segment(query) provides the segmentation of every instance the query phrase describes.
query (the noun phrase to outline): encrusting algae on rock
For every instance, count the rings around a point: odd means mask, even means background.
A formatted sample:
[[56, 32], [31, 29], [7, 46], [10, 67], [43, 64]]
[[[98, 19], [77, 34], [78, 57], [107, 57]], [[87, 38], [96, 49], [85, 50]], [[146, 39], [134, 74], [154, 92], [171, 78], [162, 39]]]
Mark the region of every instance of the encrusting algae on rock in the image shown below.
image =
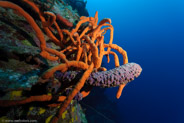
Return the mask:
[[[142, 70], [138, 64], [134, 63], [128, 63], [128, 59], [126, 51], [119, 46], [113, 43], [113, 27], [111, 24], [111, 19], [105, 18], [98, 23], [98, 12], [92, 17], [81, 16], [80, 19], [75, 16], [69, 16], [70, 19], [64, 18], [59, 12], [61, 10], [58, 5], [65, 5], [64, 2], [53, 1], [52, 4], [46, 2], [27, 0], [9, 1], [0, 1], [0, 11], [2, 11], [0, 15], [2, 22], [0, 22], [0, 27], [5, 29], [0, 30], [1, 43], [0, 46], [6, 47], [0, 49], [5, 55], [1, 55], [0, 64], [3, 72], [9, 70], [12, 75], [18, 74], [16, 83], [16, 87], [10, 85], [14, 85], [14, 83], [8, 80], [2, 79], [0, 85], [1, 91], [0, 102], [0, 107], [7, 110], [0, 111], [0, 114], [6, 114], [8, 119], [12, 119], [18, 116], [28, 119], [37, 119], [38, 121], [53, 122], [81, 122], [86, 119], [81, 119], [82, 110], [80, 106], [77, 102], [88, 95], [94, 86], [105, 87], [119, 87], [116, 97], [120, 98], [122, 90], [128, 82], [139, 76]], [[115, 69], [107, 71], [106, 68], [101, 66], [103, 57], [106, 56], [109, 62], [110, 58], [109, 57], [110, 54], [114, 56], [115, 64]], [[123, 65], [120, 66], [118, 55], [113, 51], [111, 49], [117, 50], [123, 56]], [[104, 42], [104, 36], [107, 30], [110, 30], [110, 40], [108, 44]], [[7, 63], [13, 58], [20, 65], [19, 67], [10, 65], [8, 67]], [[68, 21], [72, 18], [79, 21], [75, 25], [73, 21]], [[12, 96], [19, 96], [19, 98], [11, 100]], [[15, 19], [15, 23], [8, 20], [9, 19]], [[17, 112], [16, 116], [11, 114], [11, 112]], [[22, 111], [27, 112], [27, 115], [23, 115]], [[30, 110], [25, 110], [27, 107], [32, 107]], [[73, 118], [68, 119], [70, 114]], [[72, 10], [68, 9], [67, 11], [73, 12]], [[25, 70], [25, 66], [30, 66]], [[22, 61], [25, 65], [22, 67]], [[1, 17], [5, 15], [5, 19]], [[9, 92], [11, 96], [7, 96]], [[5, 35], [9, 32], [8, 36]], [[7, 50], [8, 47], [11, 50]]]

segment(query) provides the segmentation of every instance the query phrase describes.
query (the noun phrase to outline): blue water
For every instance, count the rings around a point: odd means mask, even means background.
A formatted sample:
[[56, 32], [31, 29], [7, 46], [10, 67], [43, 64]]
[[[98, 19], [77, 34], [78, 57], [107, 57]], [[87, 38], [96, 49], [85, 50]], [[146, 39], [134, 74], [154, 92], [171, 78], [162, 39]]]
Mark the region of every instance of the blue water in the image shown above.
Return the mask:
[[[106, 18], [111, 18], [114, 29], [114, 39], [113, 43], [117, 44], [127, 51], [129, 59], [129, 62], [135, 62], [141, 65], [143, 69], [141, 76], [131, 83], [127, 85], [123, 91], [121, 98], [118, 101], [115, 97], [117, 88], [105, 89], [105, 96], [110, 100], [115, 103], [118, 108], [114, 111], [114, 115], [116, 115], [116, 119], [111, 119], [118, 123], [184, 123], [184, 0], [88, 0], [87, 6], [90, 16], [94, 16], [96, 10], [99, 12], [99, 20]], [[113, 62], [106, 64], [108, 68], [113, 68], [114, 66]], [[99, 99], [95, 101], [96, 105], [104, 101]], [[121, 57], [120, 61], [122, 61]]]

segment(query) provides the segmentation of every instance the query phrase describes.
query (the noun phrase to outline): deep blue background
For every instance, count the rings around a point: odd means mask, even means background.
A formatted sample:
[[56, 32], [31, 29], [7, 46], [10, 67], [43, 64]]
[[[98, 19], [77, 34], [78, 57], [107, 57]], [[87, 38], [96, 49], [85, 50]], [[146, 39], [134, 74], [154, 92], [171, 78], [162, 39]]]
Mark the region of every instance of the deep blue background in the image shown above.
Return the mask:
[[[126, 86], [119, 101], [115, 97], [117, 88], [106, 89], [105, 92], [106, 97], [117, 105], [118, 109], [113, 109], [117, 119], [110, 119], [120, 123], [184, 123], [184, 0], [88, 0], [87, 6], [90, 16], [94, 16], [96, 10], [99, 12], [99, 20], [106, 18], [111, 18], [114, 29], [114, 39], [113, 43], [117, 44], [127, 51], [129, 59], [129, 62], [135, 62], [140, 64], [143, 69], [141, 76]], [[100, 102], [105, 103], [99, 97], [94, 102], [97, 106]], [[114, 67], [113, 61], [109, 64], [105, 64], [109, 69]], [[98, 112], [105, 114], [103, 110]], [[95, 110], [96, 107], [92, 106]]]

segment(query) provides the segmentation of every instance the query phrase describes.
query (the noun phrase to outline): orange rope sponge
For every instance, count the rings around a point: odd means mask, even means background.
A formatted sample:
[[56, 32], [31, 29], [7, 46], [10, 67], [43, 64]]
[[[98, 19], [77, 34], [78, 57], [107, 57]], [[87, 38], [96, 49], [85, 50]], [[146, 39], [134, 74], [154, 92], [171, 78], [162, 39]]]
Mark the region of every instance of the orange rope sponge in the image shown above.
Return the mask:
[[[40, 55], [44, 58], [51, 61], [60, 61], [60, 64], [52, 67], [45, 72], [40, 78], [40, 80], [44, 80], [49, 79], [54, 77], [55, 72], [59, 71], [62, 72], [67, 72], [68, 70], [79, 71], [83, 70], [84, 72], [82, 76], [73, 88], [69, 95], [66, 96], [60, 95], [57, 101], [63, 102], [60, 107], [57, 114], [52, 118], [51, 122], [55, 123], [61, 115], [65, 110], [75, 96], [83, 87], [90, 76], [92, 72], [97, 72], [100, 70], [106, 70], [106, 68], [101, 67], [102, 60], [104, 55], [108, 57], [108, 63], [110, 59], [108, 54], [113, 54], [115, 62], [115, 67], [119, 68], [120, 65], [118, 55], [110, 49], [115, 49], [122, 55], [123, 59], [123, 64], [128, 64], [128, 59], [126, 51], [119, 46], [113, 43], [113, 32], [114, 30], [111, 24], [111, 19], [106, 18], [102, 20], [98, 24], [98, 13], [97, 11], [94, 17], [87, 17], [81, 16], [80, 20], [76, 26], [72, 30], [60, 29], [59, 25], [57, 24], [56, 20], [65, 21], [60, 15], [56, 15], [50, 11], [42, 12], [38, 6], [34, 2], [30, 0], [21, 0], [26, 4], [32, 7], [34, 11], [38, 14], [42, 23], [42, 27], [40, 27], [36, 24], [34, 19], [24, 10], [19, 6], [11, 2], [7, 1], [0, 1], [0, 7], [9, 8], [14, 9], [19, 14], [23, 16], [32, 27], [36, 33], [41, 45], [40, 46], [41, 51]], [[54, 95], [53, 96], [45, 95], [40, 95], [38, 96], [32, 96], [20, 101], [0, 101], [0, 106], [4, 106], [17, 105], [28, 103], [35, 101], [50, 101]], [[45, 41], [43, 33], [41, 30], [42, 28], [50, 39], [56, 45], [60, 47], [60, 49], [53, 49], [46, 46], [47, 42]], [[110, 40], [107, 45], [104, 41], [104, 36], [107, 30], [110, 30]], [[117, 98], [121, 97], [121, 93], [126, 84], [127, 83], [123, 83], [119, 85], [119, 89], [117, 93]], [[60, 37], [59, 40], [52, 32], [50, 27], [54, 25], [56, 30]], [[90, 85], [88, 90], [82, 92], [83, 97], [87, 96], [92, 88], [93, 85]], [[72, 27], [74, 25], [71, 23], [67, 23], [66, 26]], [[45, 19], [45, 14], [50, 17]], [[7, 102], [7, 105], [2, 104], [5, 102]], [[46, 81], [42, 81], [43, 83]], [[104, 49], [107, 48], [107, 50]]]

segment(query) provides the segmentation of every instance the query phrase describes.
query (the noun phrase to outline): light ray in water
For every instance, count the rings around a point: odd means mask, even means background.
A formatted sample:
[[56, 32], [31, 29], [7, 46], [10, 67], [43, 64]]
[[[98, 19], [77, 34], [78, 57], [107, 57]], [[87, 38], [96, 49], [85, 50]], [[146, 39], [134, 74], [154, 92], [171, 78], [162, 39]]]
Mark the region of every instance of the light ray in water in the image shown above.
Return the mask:
[[101, 116], [107, 120], [111, 122], [109, 123], [114, 123], [116, 122], [112, 120], [103, 114], [101, 113], [91, 106], [82, 102], [79, 102], [82, 104], [86, 106], [97, 113], [97, 114]]

